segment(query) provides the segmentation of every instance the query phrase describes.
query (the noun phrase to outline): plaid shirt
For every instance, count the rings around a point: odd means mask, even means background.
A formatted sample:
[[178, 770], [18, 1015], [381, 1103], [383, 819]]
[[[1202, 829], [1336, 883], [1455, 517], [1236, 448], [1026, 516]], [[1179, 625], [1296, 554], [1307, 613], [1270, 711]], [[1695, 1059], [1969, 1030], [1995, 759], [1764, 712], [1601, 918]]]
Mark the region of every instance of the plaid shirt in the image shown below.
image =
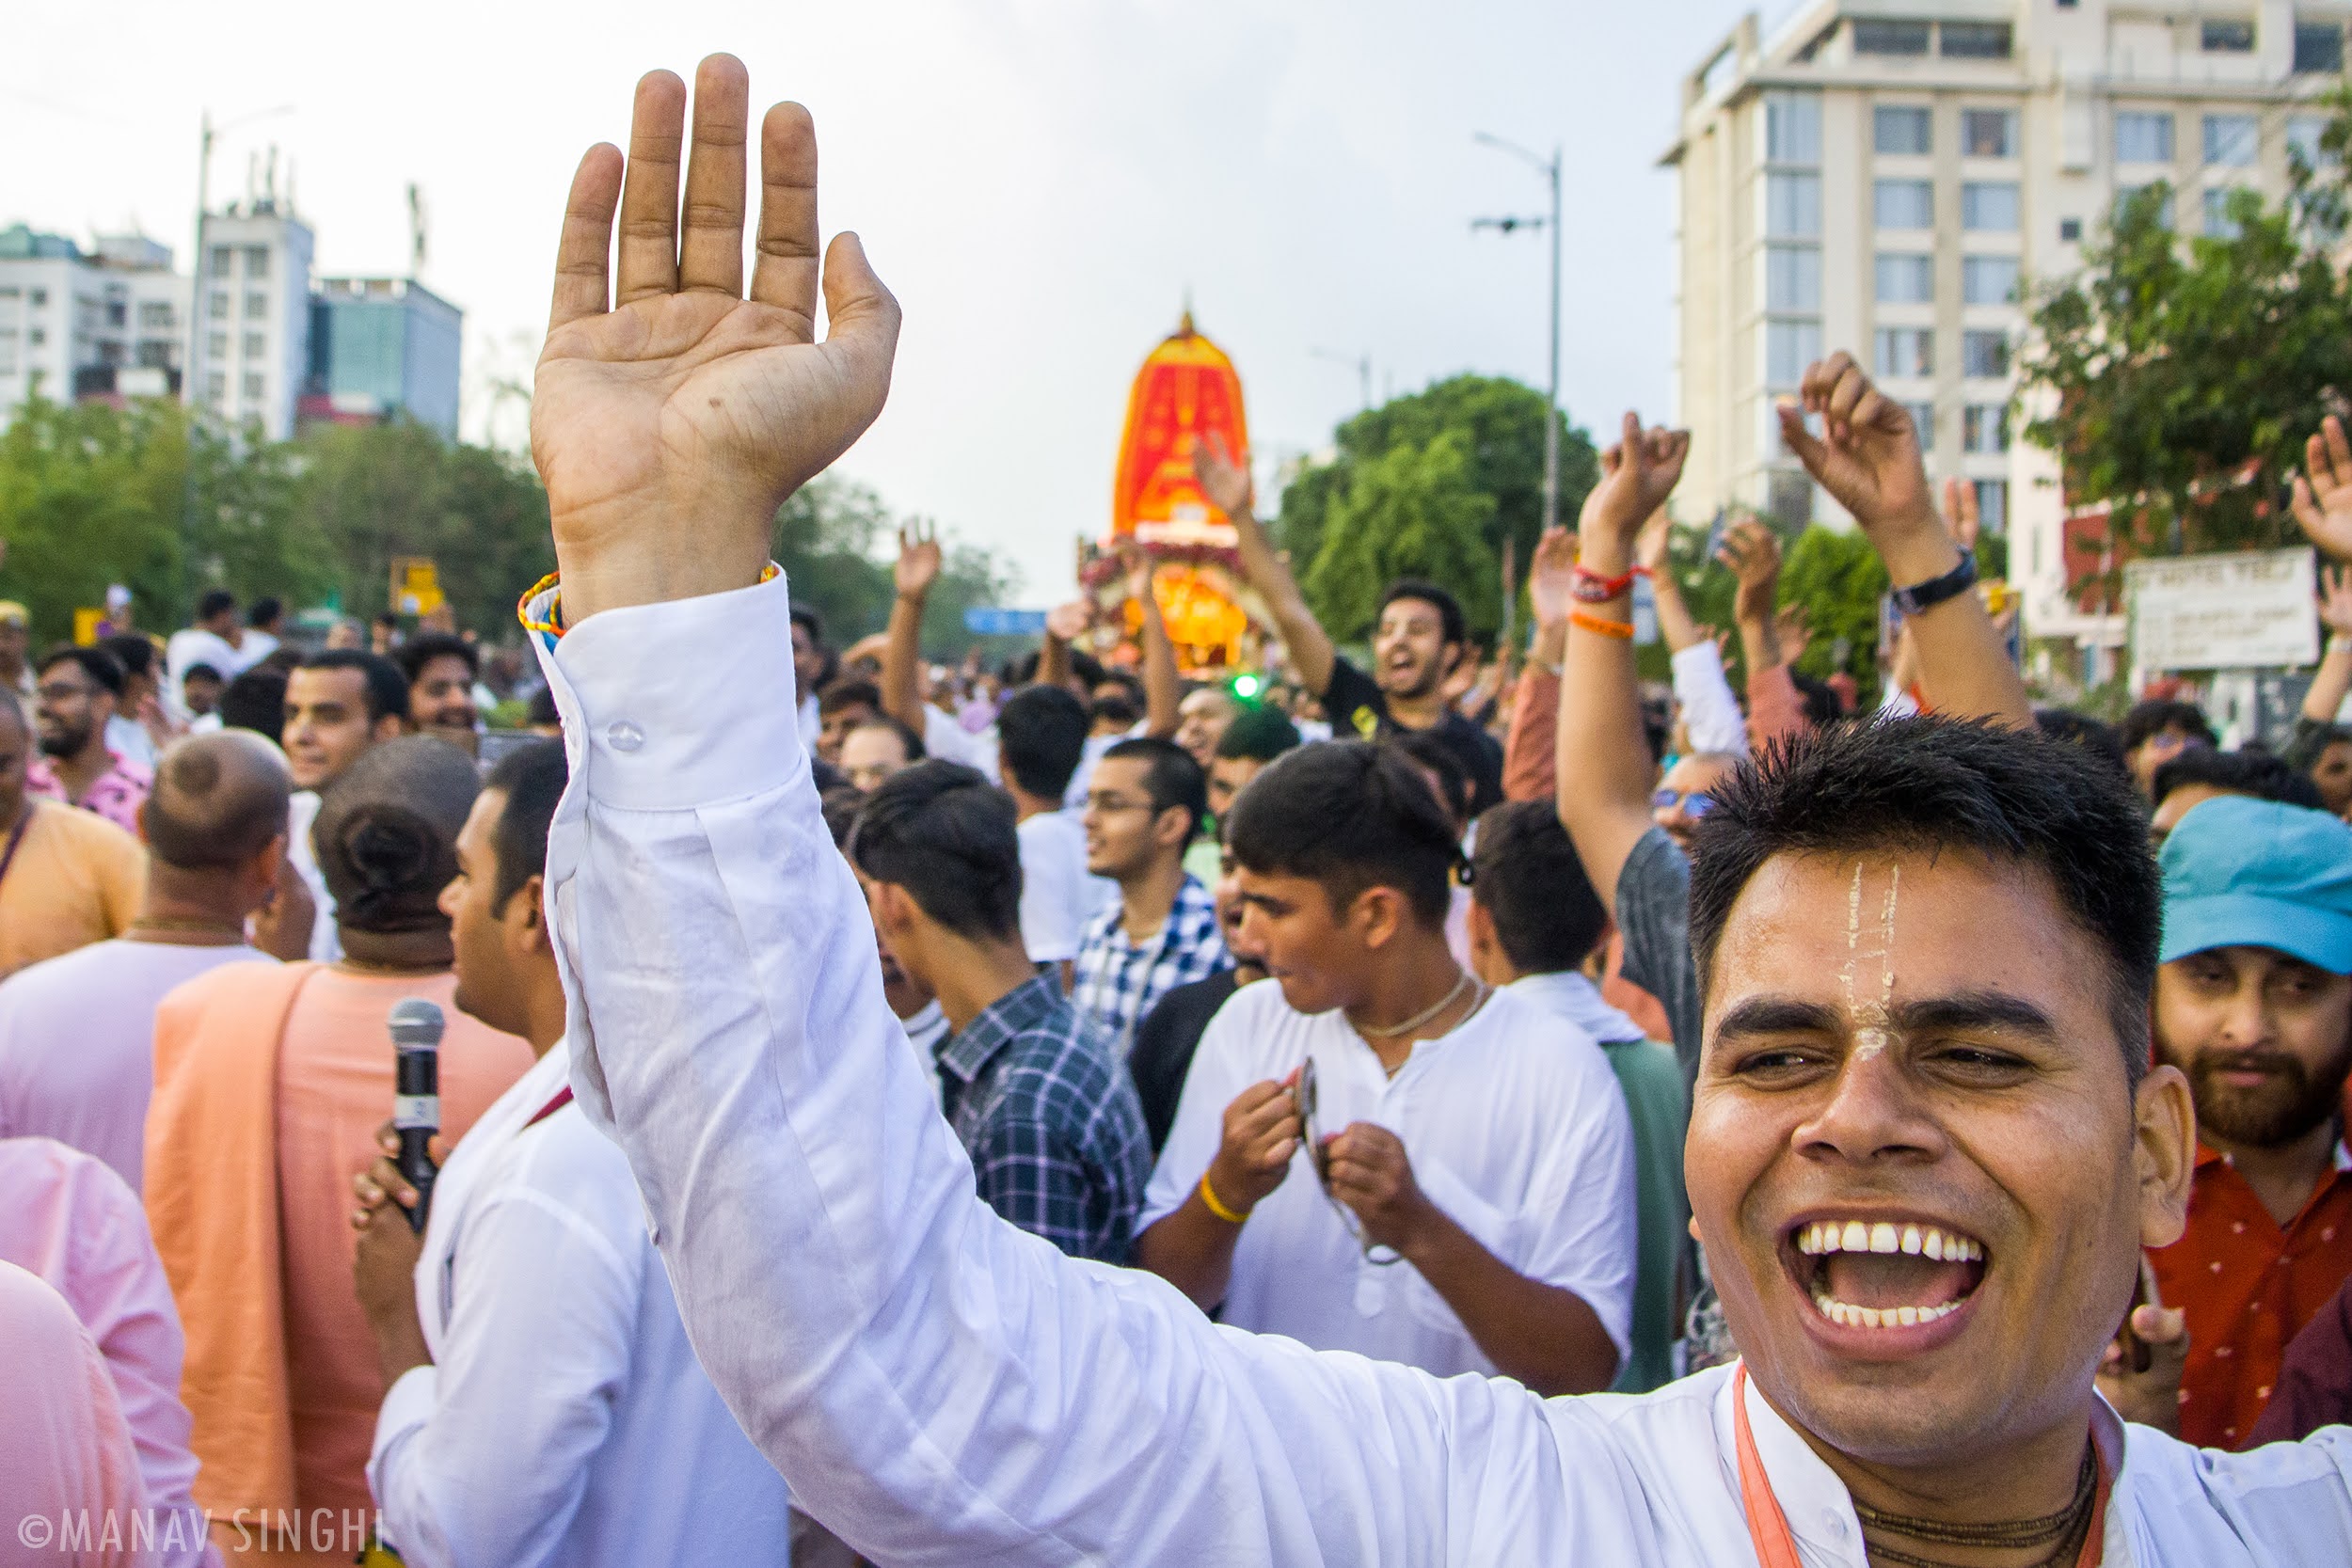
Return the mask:
[[1135, 1088], [1098, 1037], [1062, 997], [1056, 980], [1041, 975], [1001, 997], [937, 1048], [944, 1110], [973, 1161], [979, 1195], [1005, 1219], [1075, 1256], [1117, 1264], [1126, 1261], [1135, 1219], [1151, 1172], [1151, 1154]]
[[1109, 1039], [1118, 1059], [1123, 1062], [1131, 1052], [1136, 1026], [1164, 995], [1177, 987], [1205, 978], [1232, 965], [1217, 925], [1213, 896], [1200, 881], [1187, 873], [1161, 929], [1140, 944], [1130, 940], [1123, 927], [1124, 906], [1115, 903], [1088, 926], [1074, 961], [1073, 1005]]

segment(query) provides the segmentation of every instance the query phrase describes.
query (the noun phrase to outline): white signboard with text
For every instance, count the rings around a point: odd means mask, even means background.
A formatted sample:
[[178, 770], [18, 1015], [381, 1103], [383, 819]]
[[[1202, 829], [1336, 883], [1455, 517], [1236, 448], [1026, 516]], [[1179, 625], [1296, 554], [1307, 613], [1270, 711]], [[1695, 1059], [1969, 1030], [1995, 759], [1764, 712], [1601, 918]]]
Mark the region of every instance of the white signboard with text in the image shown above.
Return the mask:
[[2314, 551], [2304, 546], [2265, 552], [2233, 552], [2128, 562], [2124, 571], [2131, 623], [2132, 655], [2135, 667], [2149, 672], [2311, 665], [2319, 654], [2314, 607], [2315, 580]]

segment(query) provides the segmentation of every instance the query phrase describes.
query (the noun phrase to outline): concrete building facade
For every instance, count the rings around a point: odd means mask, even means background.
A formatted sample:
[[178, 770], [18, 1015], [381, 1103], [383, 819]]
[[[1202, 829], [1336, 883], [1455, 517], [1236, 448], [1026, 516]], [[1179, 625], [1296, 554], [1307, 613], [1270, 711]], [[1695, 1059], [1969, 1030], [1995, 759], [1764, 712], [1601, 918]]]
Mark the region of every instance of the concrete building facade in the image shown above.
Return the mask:
[[1662, 161], [1678, 175], [1676, 418], [1694, 432], [1687, 510], [1745, 504], [1788, 522], [1845, 520], [1781, 448], [1772, 406], [1815, 356], [1849, 348], [1918, 420], [1931, 478], [1960, 477], [1975, 485], [1988, 527], [2009, 531], [2011, 578], [2024, 593], [2028, 631], [2111, 648], [2123, 635], [2118, 618], [2082, 613], [2068, 594], [2065, 504], [2053, 458], [2010, 436], [2024, 291], [2071, 273], [2120, 198], [2160, 179], [2174, 187], [2174, 225], [2186, 232], [2218, 232], [2228, 193], [2244, 186], [2276, 196], [2288, 184], [2290, 148], [2313, 149], [2327, 116], [2318, 100], [2341, 83], [2352, 5], [2343, 0], [1810, 0], [1767, 36], [1753, 13], [1706, 53], [1683, 84], [1679, 132]]
[[268, 439], [285, 440], [295, 429], [295, 404], [310, 371], [310, 288], [314, 242], [312, 231], [271, 195], [262, 195], [248, 203], [204, 215], [196, 291], [200, 313], [191, 356], [195, 376], [189, 398], [209, 414], [235, 424], [257, 423]]
[[37, 384], [44, 397], [60, 402], [88, 397], [167, 396], [179, 392], [188, 296], [187, 279], [173, 271], [170, 248], [140, 235], [100, 236], [87, 251], [71, 240], [18, 225], [0, 231], [0, 424], [4, 424]]

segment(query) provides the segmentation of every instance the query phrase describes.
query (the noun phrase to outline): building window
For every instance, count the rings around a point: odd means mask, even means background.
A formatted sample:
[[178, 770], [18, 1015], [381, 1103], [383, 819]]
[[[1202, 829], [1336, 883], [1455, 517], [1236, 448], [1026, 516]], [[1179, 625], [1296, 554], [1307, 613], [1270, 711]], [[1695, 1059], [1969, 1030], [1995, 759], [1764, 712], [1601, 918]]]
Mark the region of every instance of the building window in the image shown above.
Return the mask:
[[1933, 374], [1932, 331], [1927, 328], [1901, 327], [1878, 329], [1875, 340], [1877, 375], [1892, 377], [1922, 377]]
[[2173, 117], [2169, 112], [2120, 111], [2116, 117], [2116, 159], [2123, 163], [2170, 163], [2173, 158]]
[[1820, 181], [1817, 174], [1773, 173], [1766, 175], [1766, 233], [1772, 238], [1817, 238], [1820, 232], [1821, 210]]
[[0, 375], [12, 375], [18, 371], [18, 348], [16, 335], [12, 333], [0, 333]]
[[2007, 59], [2012, 52], [2011, 27], [2007, 24], [1965, 23], [1947, 21], [1940, 25], [1941, 54], [1947, 58]]
[[227, 378], [225, 372], [215, 372], [208, 373], [205, 396], [207, 404], [217, 408], [225, 402], [227, 389]]
[[2019, 186], [2013, 182], [1966, 182], [1962, 186], [1962, 221], [1963, 230], [1991, 232], [2016, 232], [2019, 228]]
[[1876, 301], [1882, 304], [1928, 304], [1933, 300], [1933, 263], [1931, 256], [1909, 254], [1879, 254], [1875, 261]]
[[1879, 106], [1873, 112], [1874, 151], [1879, 154], [1892, 156], [1922, 156], [1931, 152], [1931, 119], [1930, 110], [1924, 107], [1901, 106]]
[[2007, 452], [2010, 443], [2007, 404], [1969, 404], [1963, 410], [1963, 451], [1975, 454], [1995, 454]]
[[1928, 22], [1857, 18], [1851, 22], [1853, 51], [1865, 55], [1924, 56], [1930, 53], [1931, 27]]
[[1933, 229], [1933, 191], [1931, 182], [1925, 181], [1883, 180], [1876, 182], [1874, 191], [1874, 217], [1877, 226], [1883, 230], [1914, 230]]
[[256, 280], [266, 279], [270, 275], [270, 251], [266, 246], [249, 245], [245, 248], [245, 266], [246, 278]]
[[262, 292], [256, 291], [246, 293], [244, 312], [246, 319], [261, 319], [268, 315], [268, 295]]
[[1816, 247], [1775, 245], [1766, 251], [1766, 303], [1768, 310], [1793, 312], [1818, 311], [1820, 305], [1820, 255]]
[[2316, 170], [2327, 161], [2322, 139], [2329, 122], [2327, 115], [2291, 115], [2285, 122], [2285, 139], [2291, 160], [2298, 158], [2305, 168]]
[[2015, 111], [1990, 109], [1966, 109], [1962, 113], [1962, 149], [1964, 156], [2007, 159], [2016, 156], [2019, 117]]
[[2237, 193], [2231, 187], [2209, 187], [2202, 194], [2203, 232], [2207, 237], [2233, 241], [2240, 236], [2241, 227], [2230, 211], [2232, 198]]
[[2205, 164], [2228, 166], [2250, 166], [2256, 162], [2259, 145], [2259, 130], [2256, 117], [2245, 114], [2209, 114], [2203, 117], [2203, 154]]
[[37, 348], [44, 345], [47, 341], [45, 329], [40, 326], [33, 326], [27, 329], [26, 337], [27, 346]]
[[104, 314], [107, 326], [119, 328], [125, 326], [128, 321], [128, 303], [122, 299], [108, 299], [104, 306]]
[[169, 329], [174, 324], [174, 310], [168, 302], [141, 302], [138, 314], [138, 324], [143, 328], [155, 328]]
[[215, 290], [210, 295], [209, 314], [215, 319], [226, 319], [231, 314], [230, 296], [227, 291]]
[[48, 300], [47, 290], [40, 288], [33, 288], [28, 291], [27, 298], [28, 308], [35, 309], [45, 308]]
[[230, 275], [233, 265], [233, 248], [227, 245], [215, 245], [211, 248], [210, 273], [216, 277], [226, 277]]
[[247, 331], [242, 335], [242, 354], [247, 359], [258, 359], [266, 354], [266, 339], [263, 333], [257, 331]]
[[1988, 532], [2000, 533], [2006, 531], [2006, 507], [2009, 485], [2005, 480], [1976, 480], [1973, 484], [1977, 494], [1981, 528]]
[[229, 352], [229, 340], [226, 332], [214, 332], [207, 335], [207, 355], [215, 360], [226, 359]]
[[1922, 452], [1931, 451], [1934, 444], [1934, 406], [1932, 403], [1920, 402], [1904, 404], [1915, 429]]
[[2255, 46], [2255, 24], [2249, 19], [2206, 19], [2201, 24], [2201, 48], [2207, 53], [2251, 53]]
[[2071, 244], [2079, 243], [2082, 236], [2082, 219], [2070, 217], [2060, 220], [2058, 227], [2059, 239], [2061, 243]]
[[2015, 303], [2019, 293], [2020, 264], [2017, 259], [2010, 257], [1970, 256], [1963, 259], [1963, 304], [1975, 306], [1995, 306]]
[[2344, 69], [2344, 35], [2343, 25], [2335, 22], [2297, 22], [2294, 37], [2293, 70], [2298, 73], [2339, 73]]
[[242, 393], [246, 402], [249, 404], [260, 402], [264, 394], [264, 375], [259, 372], [248, 372], [242, 376]]
[[1822, 356], [1822, 333], [1820, 322], [1768, 320], [1766, 326], [1766, 372], [1768, 384], [1775, 388], [1795, 388], [1801, 383], [1804, 370]]
[[137, 346], [136, 356], [137, 363], [145, 368], [167, 369], [172, 365], [174, 344], [168, 340], [142, 340]]
[[2010, 365], [2010, 346], [2007, 335], [1999, 330], [1969, 330], [1963, 333], [1963, 375], [1971, 378], [1999, 378], [2008, 376]]
[[1768, 163], [1778, 166], [1818, 166], [1820, 160], [1821, 128], [1820, 97], [1813, 93], [1772, 93], [1765, 98]]

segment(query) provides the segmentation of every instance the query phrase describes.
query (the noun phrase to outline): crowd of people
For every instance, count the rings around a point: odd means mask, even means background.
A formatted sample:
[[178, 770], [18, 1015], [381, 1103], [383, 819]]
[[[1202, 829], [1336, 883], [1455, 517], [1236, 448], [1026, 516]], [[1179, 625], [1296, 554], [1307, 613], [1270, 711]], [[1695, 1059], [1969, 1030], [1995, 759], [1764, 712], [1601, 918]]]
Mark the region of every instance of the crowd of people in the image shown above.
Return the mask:
[[[1843, 354], [1809, 368], [1780, 436], [1884, 562], [1904, 626], [1881, 703], [1800, 673], [1804, 607], [1781, 602], [1778, 541], [1759, 523], [1728, 531], [1741, 682], [1663, 567], [1687, 436], [1627, 418], [1578, 522], [1536, 549], [1525, 653], [1481, 659], [1452, 594], [1412, 578], [1390, 587], [1360, 663], [1322, 626], [1256, 517], [1245, 453], [1194, 453], [1279, 650], [1263, 695], [1184, 676], [1137, 554], [1132, 665], [1098, 662], [1086, 606], [1057, 610], [1035, 657], [999, 672], [929, 664], [920, 632], [941, 550], [920, 529], [902, 538], [887, 629], [842, 651], [764, 561], [768, 516], [880, 412], [899, 318], [853, 237], [817, 256], [813, 130], [792, 104], [753, 128], [741, 66], [717, 55], [700, 72], [685, 163], [686, 84], [659, 71], [639, 86], [630, 157], [592, 150], [571, 190], [532, 431], [563, 572], [524, 602], [536, 734], [485, 734], [485, 648], [444, 627], [360, 646], [306, 646], [273, 604], [208, 594], [188, 629], [29, 654], [22, 612], [0, 616], [0, 1561], [660, 1563], [2294, 1563], [2352, 1559], [2352, 444], [2319, 420], [2294, 509], [2334, 569], [2316, 611], [2333, 633], [2291, 737], [2226, 751], [2193, 701], [2152, 697], [2116, 724], [2033, 704], [1978, 586], [1967, 492], [1932, 493], [1910, 417]], [[430, 1167], [407, 1155], [387, 1015], [421, 998], [446, 1018]], [[1631, 598], [1649, 580], [1672, 689], [1638, 678]], [[757, 144], [766, 195], [745, 296], [745, 147]]]

